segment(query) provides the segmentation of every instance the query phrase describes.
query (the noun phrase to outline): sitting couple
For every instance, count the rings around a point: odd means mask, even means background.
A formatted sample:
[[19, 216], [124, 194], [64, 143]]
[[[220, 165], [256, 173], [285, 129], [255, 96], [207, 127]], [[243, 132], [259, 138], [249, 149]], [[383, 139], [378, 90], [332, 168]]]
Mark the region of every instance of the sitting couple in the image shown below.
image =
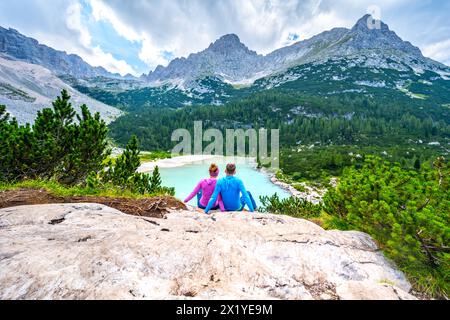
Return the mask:
[[207, 215], [211, 210], [232, 211], [243, 211], [246, 204], [250, 212], [254, 212], [256, 208], [256, 204], [250, 192], [246, 191], [243, 182], [239, 178], [235, 177], [236, 171], [236, 164], [228, 164], [226, 167], [226, 178], [218, 179], [219, 173], [219, 169], [216, 164], [212, 164], [209, 169], [209, 178], [201, 180], [192, 192], [184, 201], [186, 203], [196, 196], [198, 201], [198, 207], [204, 210]]

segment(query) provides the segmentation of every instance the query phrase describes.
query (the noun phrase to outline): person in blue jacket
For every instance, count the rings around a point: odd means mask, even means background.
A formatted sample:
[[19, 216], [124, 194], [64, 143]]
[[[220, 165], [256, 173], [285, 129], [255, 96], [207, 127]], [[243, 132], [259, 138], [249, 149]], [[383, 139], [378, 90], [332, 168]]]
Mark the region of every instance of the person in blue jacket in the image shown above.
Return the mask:
[[225, 172], [227, 177], [222, 178], [217, 181], [215, 189], [206, 208], [205, 209], [205, 213], [208, 214], [211, 209], [217, 201], [219, 194], [220, 194], [226, 211], [242, 211], [246, 204], [250, 212], [254, 212], [256, 208], [256, 204], [250, 192], [246, 190], [243, 183], [241, 179], [235, 177], [236, 169], [236, 164], [227, 164]]

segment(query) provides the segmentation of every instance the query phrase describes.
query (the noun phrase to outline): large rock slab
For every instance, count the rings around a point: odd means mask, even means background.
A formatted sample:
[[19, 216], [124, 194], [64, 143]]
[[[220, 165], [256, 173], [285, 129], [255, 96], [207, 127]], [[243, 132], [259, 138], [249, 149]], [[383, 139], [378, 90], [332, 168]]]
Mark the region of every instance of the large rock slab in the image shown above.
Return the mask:
[[56, 204], [7, 208], [0, 211], [0, 299], [171, 299], [175, 298], [232, 299], [415, 299], [408, 293], [411, 287], [404, 276], [386, 259], [369, 236], [359, 232], [326, 231], [310, 222], [285, 216], [242, 213], [218, 213], [208, 216], [192, 211], [180, 211], [169, 214], [166, 219], [154, 219], [128, 215], [100, 204]]

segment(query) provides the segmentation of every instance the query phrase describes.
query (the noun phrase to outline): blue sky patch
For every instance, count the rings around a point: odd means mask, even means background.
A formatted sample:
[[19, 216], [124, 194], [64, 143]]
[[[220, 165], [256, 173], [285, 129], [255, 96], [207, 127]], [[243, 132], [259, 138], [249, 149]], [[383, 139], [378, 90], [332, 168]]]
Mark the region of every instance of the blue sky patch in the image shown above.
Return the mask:
[[95, 21], [92, 17], [92, 10], [89, 4], [82, 0], [83, 14], [87, 28], [88, 28], [92, 38], [92, 46], [94, 47], [98, 46], [105, 52], [112, 54], [115, 59], [127, 61], [126, 62], [136, 70], [138, 74], [147, 73], [150, 71], [149, 66], [138, 57], [143, 43], [139, 41], [130, 41], [121, 36], [116, 32], [111, 23], [103, 20], [99, 21]]

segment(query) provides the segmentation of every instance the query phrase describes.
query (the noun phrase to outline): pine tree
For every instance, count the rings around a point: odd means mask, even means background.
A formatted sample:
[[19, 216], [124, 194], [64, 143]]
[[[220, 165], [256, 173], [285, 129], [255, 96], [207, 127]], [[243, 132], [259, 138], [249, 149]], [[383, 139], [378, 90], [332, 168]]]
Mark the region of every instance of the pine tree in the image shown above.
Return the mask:
[[416, 158], [415, 162], [414, 163], [414, 167], [416, 170], [420, 170], [421, 168], [421, 162], [419, 158]]
[[108, 149], [107, 136], [108, 129], [106, 124], [100, 117], [98, 112], [93, 117], [86, 105], [81, 105], [81, 117], [77, 114], [78, 123], [72, 129], [70, 139], [70, 149], [67, 155], [63, 160], [63, 169], [58, 178], [59, 181], [65, 184], [77, 184], [85, 181], [88, 175], [92, 172], [98, 172], [103, 169], [105, 161], [110, 154], [110, 149]]
[[9, 115], [6, 111], [6, 106], [2, 105], [0, 105], [0, 126], [6, 125], [4, 124], [7, 123], [9, 119]]
[[103, 173], [103, 180], [126, 189], [132, 182], [130, 181], [136, 172], [140, 165], [140, 161], [139, 154], [140, 156], [139, 143], [137, 137], [133, 135], [122, 154], [116, 159], [114, 165], [111, 159], [108, 164], [108, 170]]
[[11, 140], [11, 125], [9, 121], [9, 115], [6, 111], [6, 107], [4, 105], [0, 105], [0, 181], [7, 180], [9, 175], [9, 170], [11, 167], [11, 156], [12, 156], [9, 144]]
[[11, 119], [4, 106], [0, 106], [0, 179], [6, 181], [17, 181], [27, 177], [30, 173], [29, 167], [33, 162], [33, 150], [32, 146], [34, 142], [31, 131], [29, 124], [25, 126], [20, 126], [15, 118]]
[[154, 168], [150, 182], [150, 189], [152, 193], [156, 193], [157, 191], [161, 189], [162, 180], [159, 172], [159, 168], [158, 166], [154, 166], [156, 167]]
[[47, 108], [40, 111], [33, 125], [20, 126], [15, 119], [10, 119], [5, 106], [0, 106], [0, 180], [9, 182], [33, 179], [55, 180], [65, 185], [86, 185], [91, 188], [110, 186], [114, 188], [118, 187], [135, 193], [146, 194], [174, 194], [174, 189], [161, 187], [161, 178], [157, 167], [152, 176], [136, 172], [140, 165], [140, 155], [139, 142], [136, 136], [132, 136], [123, 153], [116, 160], [114, 164], [110, 159], [105, 167], [105, 161], [110, 154], [107, 144], [107, 125], [100, 117], [99, 113], [92, 115], [86, 105], [81, 105], [81, 115], [77, 115], [70, 102], [70, 97], [65, 89], [53, 104], [53, 108]]
[[63, 174], [63, 159], [68, 156], [72, 146], [75, 141], [73, 140], [74, 130], [74, 118], [76, 113], [70, 102], [70, 96], [66, 90], [62, 90], [61, 95], [52, 103], [53, 109], [47, 108], [40, 111], [32, 127], [33, 137], [35, 141], [33, 145], [33, 162], [30, 169], [33, 178], [47, 179]]
[[53, 108], [47, 108], [39, 111], [36, 119], [33, 125], [19, 125], [15, 119], [9, 120], [4, 107], [0, 107], [0, 179], [8, 181], [18, 181], [26, 179], [55, 179], [64, 184], [70, 185], [84, 183], [89, 173], [93, 171], [97, 172], [103, 168], [103, 162], [109, 154], [106, 141], [107, 133], [107, 127], [98, 113], [93, 117], [86, 106], [81, 107], [82, 112], [81, 116], [77, 116], [79, 122], [75, 123], [76, 113], [70, 102], [70, 96], [64, 89], [60, 96], [53, 103]]

